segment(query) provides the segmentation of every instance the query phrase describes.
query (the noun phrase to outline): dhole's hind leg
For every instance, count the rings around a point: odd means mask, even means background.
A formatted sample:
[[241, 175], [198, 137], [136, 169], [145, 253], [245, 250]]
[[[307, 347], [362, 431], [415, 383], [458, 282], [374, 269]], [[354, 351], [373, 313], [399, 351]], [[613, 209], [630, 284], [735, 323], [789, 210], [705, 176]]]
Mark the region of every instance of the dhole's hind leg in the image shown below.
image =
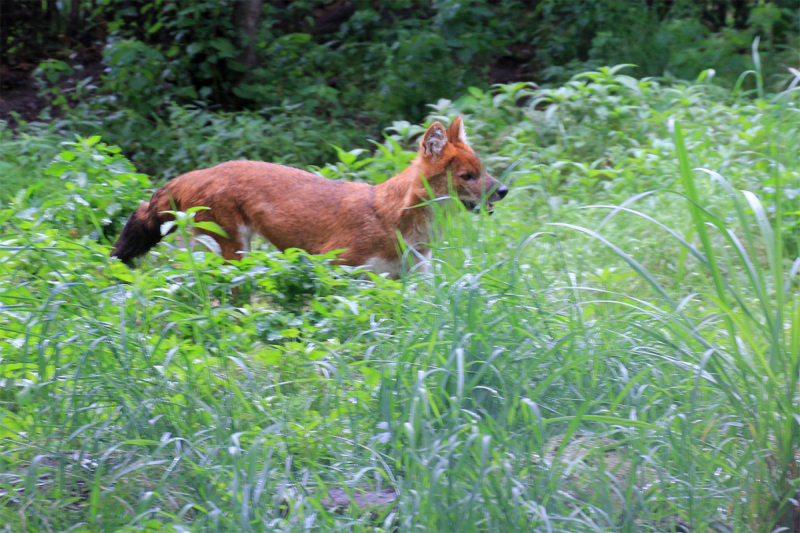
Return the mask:
[[241, 242], [229, 239], [219, 238], [216, 241], [220, 244], [222, 257], [227, 261], [236, 260], [240, 260], [242, 257], [242, 252], [243, 247]]
[[242, 259], [242, 251], [246, 249], [242, 240], [237, 232], [225, 229], [228, 236], [228, 238], [222, 236], [214, 233], [203, 230], [195, 230], [195, 235], [205, 235], [210, 237], [216, 242], [219, 247], [219, 254], [227, 261]]

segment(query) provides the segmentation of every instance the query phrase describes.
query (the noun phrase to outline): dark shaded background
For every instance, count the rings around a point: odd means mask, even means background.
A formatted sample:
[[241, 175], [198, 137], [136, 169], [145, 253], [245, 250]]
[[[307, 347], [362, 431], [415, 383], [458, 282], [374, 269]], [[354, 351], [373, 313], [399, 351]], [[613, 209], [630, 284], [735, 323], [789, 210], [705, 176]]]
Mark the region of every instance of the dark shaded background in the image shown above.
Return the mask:
[[[348, 148], [366, 134], [375, 137], [394, 120], [421, 121], [429, 104], [440, 98], [456, 99], [471, 86], [485, 88], [494, 83], [534, 81], [540, 84], [559, 83], [579, 72], [604, 65], [634, 63], [634, 76], [662, 76], [690, 79], [706, 68], [716, 69], [715, 83], [733, 86], [745, 70], [753, 68], [751, 45], [757, 36], [767, 90], [786, 78], [786, 68], [798, 57], [798, 0], [715, 0], [537, 0], [531, 1], [309, 0], [63, 0], [5, 0], [0, 4], [2, 32], [0, 117], [10, 127], [34, 120], [62, 119], [64, 128], [87, 134], [100, 133], [110, 142], [120, 144], [143, 170], [157, 174], [162, 161], [157, 154], [167, 129], [224, 128], [232, 119], [223, 112], [257, 113], [261, 120], [319, 133], [319, 142], [310, 141], [297, 163], [317, 163], [332, 155], [322, 139]], [[183, 169], [181, 163], [169, 166], [169, 172]]]

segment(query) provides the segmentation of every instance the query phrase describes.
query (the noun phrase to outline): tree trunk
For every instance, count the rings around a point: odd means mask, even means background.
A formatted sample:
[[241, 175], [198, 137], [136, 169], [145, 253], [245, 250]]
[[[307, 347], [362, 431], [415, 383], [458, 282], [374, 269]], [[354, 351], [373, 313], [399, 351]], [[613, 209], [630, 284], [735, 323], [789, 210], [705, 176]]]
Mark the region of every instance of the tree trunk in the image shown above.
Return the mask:
[[80, 12], [80, 0], [70, 0], [70, 7], [67, 22], [67, 35], [73, 40], [73, 44], [77, 40], [80, 33], [80, 22], [79, 18]]
[[61, 32], [61, 27], [60, 14], [57, 5], [53, 0], [47, 3], [47, 8], [46, 16], [49, 34], [50, 37], [57, 37]]
[[733, 19], [734, 17], [734, 27], [741, 30], [747, 28], [750, 11], [750, 2], [747, 0], [733, 0], [732, 5], [734, 12]]
[[238, 58], [238, 61], [245, 65], [248, 69], [252, 69], [257, 63], [256, 48], [255, 46], [258, 33], [259, 24], [264, 0], [240, 0], [235, 4], [234, 11], [234, 25], [237, 29], [242, 47], [242, 52]]
[[653, 10], [655, 13], [659, 21], [663, 21], [667, 16], [670, 12], [674, 4], [674, 0], [647, 0], [647, 4], [648, 9]]
[[712, 21], [714, 31], [719, 31], [726, 26], [726, 22], [728, 6], [728, 0], [717, 0], [712, 4], [710, 17]]

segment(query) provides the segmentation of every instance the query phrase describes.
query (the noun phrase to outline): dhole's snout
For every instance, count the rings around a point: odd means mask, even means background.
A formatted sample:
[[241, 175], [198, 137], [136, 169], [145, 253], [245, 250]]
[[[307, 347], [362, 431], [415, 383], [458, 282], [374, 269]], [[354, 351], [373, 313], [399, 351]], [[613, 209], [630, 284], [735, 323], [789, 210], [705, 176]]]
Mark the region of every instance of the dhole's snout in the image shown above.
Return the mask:
[[491, 197], [492, 201], [499, 201], [504, 199], [507, 195], [509, 191], [506, 186], [498, 182], [498, 186], [494, 191]]
[[503, 184], [488, 174], [486, 176], [488, 198], [487, 199], [487, 209], [489, 214], [492, 214], [494, 210], [494, 203], [502, 200], [507, 196], [509, 189]]

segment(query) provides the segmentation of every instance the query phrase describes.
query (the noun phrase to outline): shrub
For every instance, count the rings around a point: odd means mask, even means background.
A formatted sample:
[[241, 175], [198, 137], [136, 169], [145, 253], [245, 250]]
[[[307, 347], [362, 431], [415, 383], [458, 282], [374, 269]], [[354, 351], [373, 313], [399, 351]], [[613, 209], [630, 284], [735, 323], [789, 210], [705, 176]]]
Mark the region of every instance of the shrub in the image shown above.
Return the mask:
[[129, 109], [141, 115], [148, 116], [169, 102], [174, 84], [169, 82], [170, 73], [167, 69], [167, 60], [159, 50], [134, 39], [125, 39], [108, 43], [104, 50], [104, 63], [107, 67], [103, 80], [103, 87], [106, 94], [100, 98], [100, 102], [104, 102]]
[[53, 181], [39, 181], [16, 195], [15, 204], [20, 227], [29, 230], [41, 225], [57, 227], [74, 238], [88, 234], [94, 239], [113, 240], [132, 211], [139, 204], [142, 190], [150, 184], [146, 176], [138, 173], [130, 162], [120, 155], [121, 150], [117, 147], [109, 147], [98, 136], [85, 139], [78, 137], [76, 142], [60, 143], [67, 149], [60, 152], [46, 171], [47, 175], [57, 177], [60, 181], [56, 187]]

